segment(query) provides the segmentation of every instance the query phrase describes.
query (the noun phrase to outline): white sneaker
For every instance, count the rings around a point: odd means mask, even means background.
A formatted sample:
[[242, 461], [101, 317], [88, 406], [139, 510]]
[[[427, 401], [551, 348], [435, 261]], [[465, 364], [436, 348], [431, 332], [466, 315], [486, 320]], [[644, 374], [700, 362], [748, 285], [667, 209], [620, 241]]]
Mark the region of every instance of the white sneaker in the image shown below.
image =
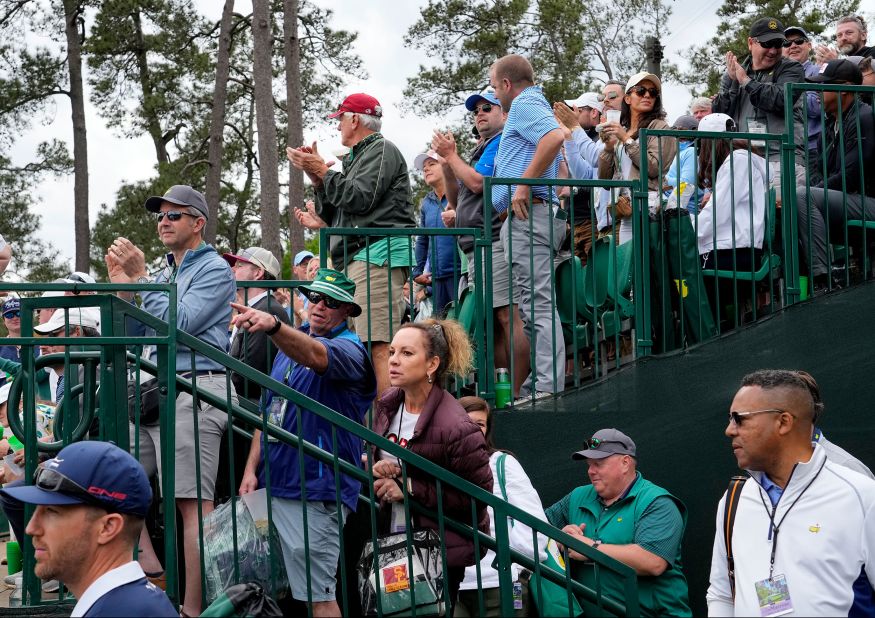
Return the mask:
[[42, 585], [42, 591], [46, 593], [55, 593], [59, 592], [60, 585], [58, 580], [55, 579], [46, 581]]
[[554, 395], [550, 392], [542, 391], [537, 391], [534, 396], [534, 397], [530, 395], [518, 398], [514, 400], [514, 405], [522, 405], [528, 403], [532, 403], [535, 401], [551, 397]]
[[4, 582], [7, 586], [16, 587], [21, 587], [23, 580], [23, 576], [19, 573], [8, 575], [4, 578]]

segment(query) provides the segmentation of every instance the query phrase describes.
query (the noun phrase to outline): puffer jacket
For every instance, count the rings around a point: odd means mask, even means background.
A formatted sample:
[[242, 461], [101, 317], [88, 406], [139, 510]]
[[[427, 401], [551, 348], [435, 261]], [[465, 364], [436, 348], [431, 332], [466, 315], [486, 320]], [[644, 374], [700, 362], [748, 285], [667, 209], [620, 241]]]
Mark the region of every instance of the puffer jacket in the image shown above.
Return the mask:
[[[435, 385], [432, 389], [416, 424], [413, 436], [408, 442], [408, 449], [491, 493], [493, 485], [493, 479], [484, 438], [478, 426], [472, 422], [456, 399], [442, 388]], [[448, 567], [472, 566], [475, 562], [473, 541], [446, 527], [444, 533]], [[376, 405], [373, 430], [381, 435], [385, 434], [404, 397], [402, 389], [393, 388], [386, 391]], [[412, 499], [435, 511], [438, 503], [435, 482], [429, 475], [411, 466], [408, 472], [413, 492]], [[470, 499], [464, 494], [445, 484], [442, 488], [444, 514], [457, 521], [470, 522], [471, 516]], [[490, 530], [488, 513], [485, 504], [477, 504], [478, 530], [488, 534]], [[438, 530], [438, 522], [428, 517], [415, 515], [414, 526]]]

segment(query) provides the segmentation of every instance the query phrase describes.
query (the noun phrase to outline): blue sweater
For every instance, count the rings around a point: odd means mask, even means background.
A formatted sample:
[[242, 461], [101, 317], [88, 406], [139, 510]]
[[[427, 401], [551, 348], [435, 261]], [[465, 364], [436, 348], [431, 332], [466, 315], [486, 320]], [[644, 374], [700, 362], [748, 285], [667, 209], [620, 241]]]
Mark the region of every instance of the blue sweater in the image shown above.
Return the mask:
[[[416, 265], [413, 272], [415, 277], [424, 273], [427, 259], [429, 264], [431, 275], [436, 278], [449, 277], [460, 272], [460, 263], [457, 246], [457, 236], [438, 236], [418, 235], [415, 248]], [[440, 216], [446, 203], [446, 198], [439, 200], [435, 192], [431, 190], [422, 201], [421, 208], [420, 228], [446, 228]]]
[[[155, 279], [155, 283], [166, 283], [172, 280], [177, 284], [177, 328], [224, 352], [229, 350], [228, 326], [231, 316], [230, 302], [235, 299], [236, 283], [230, 267], [211, 245], [204, 243], [196, 249], [188, 251], [174, 273], [174, 260], [172, 252], [166, 256], [166, 266]], [[162, 320], [169, 320], [169, 296], [162, 292], [142, 292], [143, 310]], [[176, 362], [177, 372], [191, 370], [191, 356], [189, 348], [178, 345]], [[223, 366], [196, 353], [195, 358], [197, 370], [224, 371]], [[128, 333], [134, 335], [154, 335], [154, 330], [129, 320]], [[152, 346], [150, 361], [157, 362], [157, 347]]]

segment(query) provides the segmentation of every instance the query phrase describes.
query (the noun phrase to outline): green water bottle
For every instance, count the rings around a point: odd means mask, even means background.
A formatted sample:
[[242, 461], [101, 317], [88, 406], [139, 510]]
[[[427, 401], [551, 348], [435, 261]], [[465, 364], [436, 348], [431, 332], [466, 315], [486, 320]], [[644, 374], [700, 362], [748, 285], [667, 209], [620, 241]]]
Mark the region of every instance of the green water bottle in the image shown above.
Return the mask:
[[24, 445], [13, 435], [8, 438], [8, 442], [10, 446], [13, 451], [17, 451], [23, 448]]
[[511, 401], [512, 393], [512, 389], [508, 368], [496, 368], [495, 391], [495, 405], [496, 409], [500, 409], [508, 407]]

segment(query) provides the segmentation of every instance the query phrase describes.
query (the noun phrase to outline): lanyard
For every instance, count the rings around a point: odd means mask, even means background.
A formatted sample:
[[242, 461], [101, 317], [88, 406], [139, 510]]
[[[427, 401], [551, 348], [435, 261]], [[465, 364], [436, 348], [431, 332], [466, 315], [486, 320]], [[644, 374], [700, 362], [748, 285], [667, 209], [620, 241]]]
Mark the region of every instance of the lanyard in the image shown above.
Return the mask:
[[[814, 482], [817, 478], [825, 465], [826, 461], [825, 459], [820, 467], [809, 482], [796, 497], [787, 509], [776, 525], [774, 519], [777, 508], [780, 503], [780, 499], [772, 508], [770, 513], [765, 502], [761, 488], [760, 494], [761, 500], [770, 520], [769, 536], [772, 540], [772, 545], [770, 559], [770, 566], [769, 579], [773, 579], [774, 566], [778, 541], [778, 537], [780, 528], [789, 513], [792, 509]], [[787, 484], [789, 487], [789, 478]]]

